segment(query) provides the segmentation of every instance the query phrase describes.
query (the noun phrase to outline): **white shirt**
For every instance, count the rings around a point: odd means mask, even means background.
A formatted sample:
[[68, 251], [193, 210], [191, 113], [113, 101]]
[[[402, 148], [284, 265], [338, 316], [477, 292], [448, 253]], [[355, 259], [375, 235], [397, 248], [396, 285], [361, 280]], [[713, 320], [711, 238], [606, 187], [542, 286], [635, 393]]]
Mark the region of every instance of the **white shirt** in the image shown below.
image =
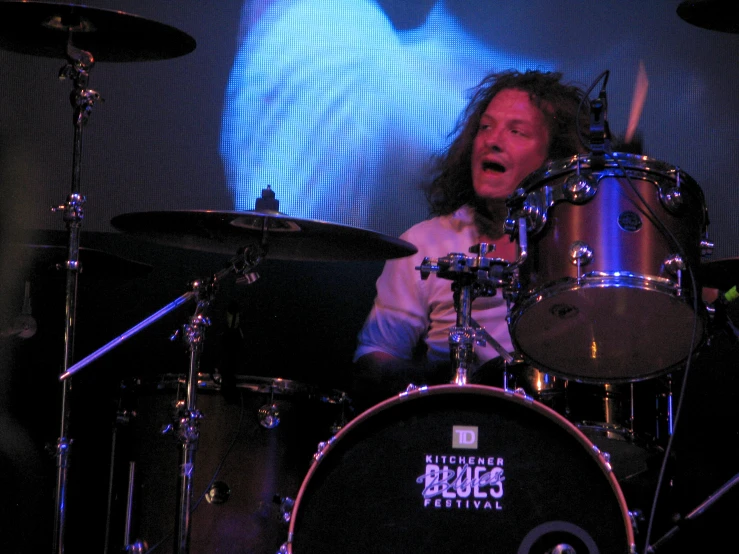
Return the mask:
[[[439, 258], [454, 253], [468, 254], [471, 247], [481, 242], [473, 217], [473, 210], [465, 205], [450, 215], [434, 217], [413, 226], [400, 236], [417, 247], [419, 253], [403, 258], [388, 260], [376, 284], [377, 292], [373, 307], [359, 334], [354, 360], [372, 351], [380, 351], [404, 360], [410, 360], [419, 341], [424, 341], [428, 347], [427, 355], [430, 362], [450, 360], [449, 329], [457, 323], [452, 288], [453, 280], [439, 277], [433, 272], [424, 280], [417, 268], [425, 258]], [[472, 302], [472, 318], [508, 352], [513, 350], [506, 319], [507, 307], [501, 291], [497, 290], [495, 296], [480, 296]], [[491, 344], [474, 346], [479, 364], [500, 356]]]

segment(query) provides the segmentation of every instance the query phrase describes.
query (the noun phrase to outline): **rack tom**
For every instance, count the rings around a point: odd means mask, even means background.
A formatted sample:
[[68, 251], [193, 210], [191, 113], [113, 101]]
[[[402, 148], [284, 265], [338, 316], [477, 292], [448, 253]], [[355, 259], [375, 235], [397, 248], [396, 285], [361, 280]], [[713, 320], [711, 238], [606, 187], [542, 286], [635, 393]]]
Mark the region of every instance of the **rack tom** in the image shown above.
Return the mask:
[[642, 156], [612, 152], [595, 164], [587, 154], [553, 162], [529, 176], [509, 201], [508, 231], [520, 241], [514, 222], [526, 218], [528, 256], [522, 261], [514, 278], [509, 327], [515, 347], [533, 367], [580, 382], [603, 383], [635, 382], [663, 374], [682, 365], [703, 338], [706, 321], [690, 269], [698, 266], [701, 255], [711, 247], [707, 239], [708, 218], [703, 194], [697, 182], [679, 168]]

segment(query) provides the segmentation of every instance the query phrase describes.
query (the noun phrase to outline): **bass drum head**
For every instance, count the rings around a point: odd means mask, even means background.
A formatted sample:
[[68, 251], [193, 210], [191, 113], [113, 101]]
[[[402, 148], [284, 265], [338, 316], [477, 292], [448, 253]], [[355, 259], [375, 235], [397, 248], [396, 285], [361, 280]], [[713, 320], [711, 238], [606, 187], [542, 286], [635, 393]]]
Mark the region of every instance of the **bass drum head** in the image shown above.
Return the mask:
[[547, 407], [523, 395], [481, 385], [439, 385], [386, 400], [355, 418], [335, 436], [312, 466], [302, 485], [292, 515], [287, 551], [297, 554], [383, 552], [389, 553], [476, 552], [487, 545], [495, 545], [495, 552], [542, 553], [569, 546], [579, 553], [628, 553], [635, 546], [623, 493], [597, 450], [578, 429]]

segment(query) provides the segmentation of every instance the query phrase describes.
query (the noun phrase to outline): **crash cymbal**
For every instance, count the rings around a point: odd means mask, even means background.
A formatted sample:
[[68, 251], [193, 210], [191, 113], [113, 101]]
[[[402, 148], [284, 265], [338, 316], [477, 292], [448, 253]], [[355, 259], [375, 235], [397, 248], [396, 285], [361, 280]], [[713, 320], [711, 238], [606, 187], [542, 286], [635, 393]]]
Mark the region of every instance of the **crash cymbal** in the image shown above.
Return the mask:
[[735, 0], [685, 0], [677, 7], [677, 13], [682, 19], [691, 24], [702, 28], [729, 33], [739, 33], [739, 17], [736, 10], [737, 5]]
[[66, 59], [68, 40], [74, 47], [91, 53], [95, 61], [116, 62], [145, 61], [172, 58], [187, 54], [195, 49], [196, 41], [185, 33], [170, 26], [118, 11], [99, 9], [80, 5], [27, 1], [1, 1], [0, 6], [0, 49], [40, 56]]
[[[120, 257], [101, 250], [80, 247], [78, 259], [80, 270], [79, 275], [83, 280], [94, 279], [130, 279], [145, 276], [153, 269], [151, 265]], [[68, 248], [64, 246], [36, 244], [25, 245], [30, 262], [30, 270], [33, 276], [45, 277], [66, 276], [66, 264], [68, 257]]]
[[415, 246], [405, 241], [368, 230], [320, 221], [293, 218], [279, 212], [237, 211], [166, 211], [129, 213], [114, 217], [110, 222], [114, 227], [148, 241], [184, 248], [224, 254], [235, 255], [243, 248], [263, 245], [266, 257], [276, 259], [310, 261], [368, 261], [404, 257], [418, 252]]
[[704, 287], [718, 289], [725, 292], [734, 286], [739, 284], [739, 258], [725, 258], [701, 263], [697, 272], [697, 281]]

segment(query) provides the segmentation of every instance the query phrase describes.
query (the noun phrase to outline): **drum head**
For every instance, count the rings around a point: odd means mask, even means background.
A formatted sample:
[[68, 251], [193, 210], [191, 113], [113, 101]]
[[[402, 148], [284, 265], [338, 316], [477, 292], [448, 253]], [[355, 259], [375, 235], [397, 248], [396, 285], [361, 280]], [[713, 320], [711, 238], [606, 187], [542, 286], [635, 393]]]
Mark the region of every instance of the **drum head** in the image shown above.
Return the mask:
[[491, 387], [440, 385], [383, 402], [351, 421], [334, 439], [308, 473], [297, 498], [290, 527], [289, 551], [295, 553], [420, 552], [474, 552], [493, 544], [496, 552], [541, 553], [567, 545], [582, 553], [628, 553], [634, 542], [623, 495], [599, 453], [580, 431], [550, 409], [523, 396]]

